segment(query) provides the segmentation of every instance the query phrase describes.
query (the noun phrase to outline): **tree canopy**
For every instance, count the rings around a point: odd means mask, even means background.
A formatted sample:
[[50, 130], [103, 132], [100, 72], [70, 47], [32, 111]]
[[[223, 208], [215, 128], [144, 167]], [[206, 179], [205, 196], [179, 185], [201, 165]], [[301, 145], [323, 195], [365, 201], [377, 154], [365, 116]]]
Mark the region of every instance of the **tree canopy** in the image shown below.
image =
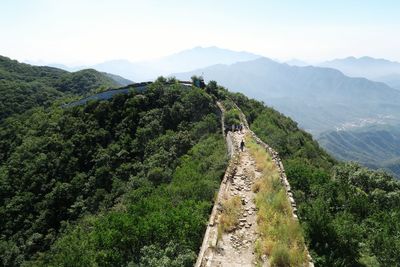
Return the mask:
[[99, 88], [105, 88], [118, 87], [119, 83], [105, 74], [96, 71], [91, 69], [71, 73], [57, 68], [33, 66], [15, 61], [5, 57], [0, 56], [0, 123], [7, 117], [14, 114], [20, 114], [34, 107], [48, 107], [57, 99], [64, 98], [69, 96], [84, 95]]
[[[117, 95], [109, 101], [93, 101], [86, 105], [69, 108], [37, 108], [23, 115], [6, 119], [0, 130], [0, 251], [2, 265], [15, 266], [25, 263], [29, 265], [73, 266], [87, 266], [95, 263], [102, 266], [136, 264], [161, 260], [169, 264], [191, 266], [201, 242], [214, 194], [217, 189], [226, 165], [226, 151], [219, 124], [218, 110], [212, 99], [205, 91], [176, 84], [168, 85], [158, 81], [149, 86], [143, 93], [134, 92], [128, 95]], [[155, 249], [165, 244], [170, 244], [159, 253]]]

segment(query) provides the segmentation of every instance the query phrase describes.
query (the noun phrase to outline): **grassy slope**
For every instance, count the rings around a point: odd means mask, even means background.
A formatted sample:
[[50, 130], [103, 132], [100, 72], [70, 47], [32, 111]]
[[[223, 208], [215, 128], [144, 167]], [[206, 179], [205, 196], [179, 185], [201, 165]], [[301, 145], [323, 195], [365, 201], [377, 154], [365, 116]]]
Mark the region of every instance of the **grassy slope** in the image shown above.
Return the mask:
[[292, 217], [292, 208], [289, 202], [284, 188], [281, 182], [279, 173], [274, 163], [263, 147], [259, 145], [248, 135], [246, 138], [246, 145], [255, 160], [257, 168], [262, 174], [260, 178], [253, 186], [253, 190], [256, 194], [257, 218], [258, 229], [260, 236], [256, 246], [257, 255], [261, 258], [262, 255], [268, 255], [271, 266], [301, 266], [307, 262], [307, 258], [303, 233], [299, 223]]

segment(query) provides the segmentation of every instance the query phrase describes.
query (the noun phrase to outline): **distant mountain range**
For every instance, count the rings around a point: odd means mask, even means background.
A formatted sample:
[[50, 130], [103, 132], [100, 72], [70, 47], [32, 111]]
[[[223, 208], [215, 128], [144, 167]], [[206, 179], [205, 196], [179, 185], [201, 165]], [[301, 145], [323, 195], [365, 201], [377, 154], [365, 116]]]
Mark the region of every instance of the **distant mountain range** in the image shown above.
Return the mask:
[[183, 72], [218, 64], [231, 64], [236, 62], [252, 60], [262, 56], [247, 52], [241, 52], [224, 49], [213, 46], [214, 47], [197, 47], [179, 52], [159, 59], [149, 61], [137, 62], [131, 62], [127, 60], [113, 60], [104, 62], [90, 66], [83, 66], [71, 68], [61, 64], [51, 64], [51, 66], [71, 71], [75, 71], [81, 69], [92, 68], [102, 72], [113, 73], [135, 81], [141, 81], [152, 80], [162, 75], [167, 75], [176, 72]]
[[[88, 65], [71, 67], [61, 64], [47, 64], [49, 66], [58, 68], [73, 72], [84, 69], [91, 68], [104, 72], [116, 74], [134, 81], [141, 81], [152, 80], [161, 75], [167, 75], [173, 73], [177, 73], [186, 72], [219, 64], [224, 64], [228, 65], [234, 63], [253, 60], [263, 56], [248, 52], [241, 52], [215, 47], [196, 47], [154, 60], [137, 62], [132, 62], [128, 60], [122, 59], [111, 60], [93, 65]], [[327, 61], [317, 64], [310, 64], [304, 61], [297, 59], [288, 60], [285, 63], [291, 66], [303, 67], [313, 65], [317, 67], [332, 68], [340, 71], [347, 76], [367, 78], [374, 81], [383, 82], [393, 88], [400, 90], [400, 63], [383, 59], [379, 59], [365, 56], [360, 58], [352, 57]], [[36, 62], [27, 62], [34, 64]]]
[[337, 59], [321, 63], [319, 66], [324, 67], [334, 68], [341, 71], [346, 75], [353, 77], [364, 77], [375, 81], [379, 81], [387, 83], [388, 85], [392, 87], [400, 90], [400, 63], [383, 59], [378, 59], [370, 57], [362, 57], [358, 58], [352, 57], [347, 57], [349, 58]]
[[301, 126], [315, 135], [325, 131], [340, 128], [351, 122], [363, 119], [375, 120], [381, 123], [398, 123], [400, 118], [400, 92], [383, 83], [370, 81], [364, 78], [351, 78], [334, 69], [309, 66], [305, 67], [291, 66], [273, 61], [267, 58], [260, 58], [254, 60], [227, 65], [220, 64], [185, 73], [172, 74], [181, 79], [187, 79], [193, 75], [199, 75], [203, 73], [206, 80], [215, 80], [227, 87], [250, 96], [264, 101], [267, 105], [271, 105], [280, 111], [292, 117], [299, 122]]
[[[303, 60], [293, 59], [282, 63], [247, 52], [239, 52], [213, 47], [197, 47], [155, 60], [143, 62], [131, 62], [127, 60], [113, 60], [90, 66], [71, 68], [58, 64], [52, 66], [72, 71], [90, 67], [99, 71], [117, 74], [135, 81], [151, 80], [161, 75], [173, 75], [182, 80], [187, 80], [193, 75], [204, 75], [206, 80], [215, 80], [222, 85], [260, 100], [298, 121], [302, 127], [316, 136], [325, 148], [340, 159], [357, 161], [374, 168], [384, 167], [396, 173], [400, 166], [397, 153], [388, 152], [384, 157], [387, 145], [396, 142], [396, 138], [382, 140], [388, 136], [373, 128], [385, 125], [396, 125], [384, 129], [385, 133], [397, 136], [395, 129], [400, 123], [400, 90], [400, 73], [400, 63], [383, 59], [369, 57], [336, 59], [312, 66]], [[121, 84], [131, 82], [120, 77], [112, 77]], [[371, 139], [383, 139], [369, 146]], [[347, 142], [354, 145], [345, 147]], [[355, 142], [356, 138], [364, 141]]]

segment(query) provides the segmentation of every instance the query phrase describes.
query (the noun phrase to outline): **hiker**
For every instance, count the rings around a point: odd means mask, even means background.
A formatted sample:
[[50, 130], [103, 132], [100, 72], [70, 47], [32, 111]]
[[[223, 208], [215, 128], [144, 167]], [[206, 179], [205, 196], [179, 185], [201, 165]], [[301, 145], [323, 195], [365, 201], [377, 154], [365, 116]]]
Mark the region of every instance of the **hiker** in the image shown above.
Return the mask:
[[243, 152], [243, 151], [245, 144], [243, 140], [243, 138], [240, 144], [240, 148], [242, 152]]
[[225, 131], [225, 135], [226, 137], [229, 131], [230, 131], [229, 127], [225, 127], [224, 133]]
[[239, 128], [240, 133], [242, 133], [243, 127], [242, 123], [241, 125], [240, 123]]

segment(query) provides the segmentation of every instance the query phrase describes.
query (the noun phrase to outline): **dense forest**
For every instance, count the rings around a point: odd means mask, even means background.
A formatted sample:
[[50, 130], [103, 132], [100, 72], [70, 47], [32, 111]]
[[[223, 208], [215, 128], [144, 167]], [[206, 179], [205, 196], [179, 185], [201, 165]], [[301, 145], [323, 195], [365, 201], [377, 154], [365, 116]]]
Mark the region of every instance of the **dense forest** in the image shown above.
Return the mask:
[[4, 57], [0, 56], [0, 122], [5, 118], [14, 114], [20, 114], [34, 107], [40, 106], [45, 107], [50, 106], [58, 98], [69, 96], [83, 95], [99, 88], [107, 88], [120, 86], [121, 81], [119, 76], [111, 76], [108, 74], [101, 73], [91, 69], [71, 73], [57, 68], [32, 66]]
[[10, 266], [17, 265], [86, 266], [96, 264], [102, 266], [136, 264], [147, 266], [192, 266], [200, 245], [214, 194], [217, 189], [226, 164], [226, 150], [220, 130], [218, 110], [211, 97], [205, 91], [176, 84], [168, 85], [161, 79], [143, 92], [116, 96], [110, 101], [94, 101], [87, 105], [70, 108], [36, 108], [22, 115], [7, 118], [0, 129], [0, 206], [0, 229], [2, 234], [0, 244], [2, 265]]
[[[0, 266], [193, 266], [200, 245], [214, 197], [227, 163], [226, 147], [220, 130], [220, 113], [214, 101], [221, 100], [227, 105], [236, 103], [247, 117], [251, 128], [258, 136], [280, 153], [297, 202], [299, 219], [316, 266], [400, 266], [400, 183], [387, 173], [372, 171], [353, 163], [339, 163], [318, 146], [309, 134], [299, 129], [295, 122], [260, 102], [232, 93], [212, 82], [202, 89], [180, 85], [173, 79], [160, 78], [141, 92], [117, 95], [107, 101], [91, 101], [86, 105], [62, 108], [61, 103], [117, 84], [102, 74], [92, 70], [71, 73], [49, 67], [34, 67], [4, 58], [0, 59], [0, 246]], [[231, 111], [225, 118], [228, 124], [238, 124], [238, 111]]]
[[296, 123], [273, 109], [266, 107], [260, 102], [249, 99], [243, 95], [224, 92], [238, 104], [247, 117], [251, 128], [260, 138], [277, 150], [284, 161], [285, 169], [289, 180], [294, 191], [294, 195], [299, 208], [298, 214], [316, 266], [400, 266], [400, 183], [393, 177], [385, 172], [369, 170], [354, 163], [338, 163], [318, 146], [309, 134], [299, 129]]
[[152, 266], [192, 266], [200, 245], [214, 194], [217, 189], [226, 164], [226, 151], [220, 128], [218, 110], [211, 97], [204, 90], [182, 86], [178, 84], [167, 85], [161, 80], [154, 83], [143, 93], [116, 96], [110, 101], [99, 101], [72, 108], [37, 108], [23, 115], [6, 119], [0, 130], [0, 233], [0, 251], [2, 265], [9, 266], [21, 265], [78, 266], [98, 265], [107, 266], [135, 265]]

